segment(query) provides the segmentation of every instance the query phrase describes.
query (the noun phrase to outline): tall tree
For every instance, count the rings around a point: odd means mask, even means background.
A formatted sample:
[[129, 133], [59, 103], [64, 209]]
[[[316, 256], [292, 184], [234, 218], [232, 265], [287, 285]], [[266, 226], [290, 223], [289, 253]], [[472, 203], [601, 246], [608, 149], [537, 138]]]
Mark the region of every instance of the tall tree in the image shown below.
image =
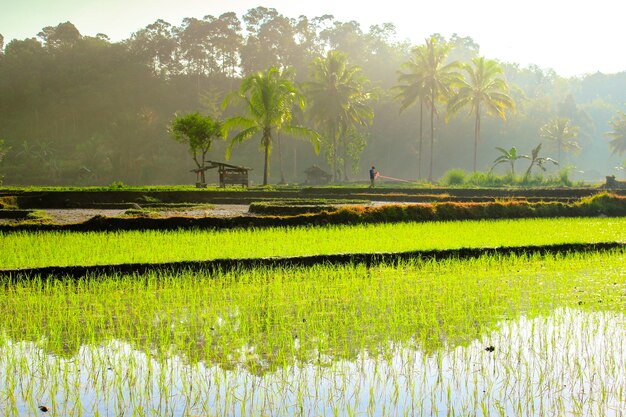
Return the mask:
[[619, 111], [609, 122], [613, 130], [604, 134], [610, 138], [609, 146], [613, 154], [618, 154], [620, 155], [626, 152], [626, 113]]
[[240, 65], [239, 54], [243, 41], [241, 22], [235, 13], [229, 12], [221, 15], [216, 19], [211, 16], [205, 16], [205, 20], [210, 22], [209, 28], [210, 32], [209, 36], [210, 40], [210, 50], [213, 56], [213, 60], [218, 64], [222, 74], [232, 78], [236, 76], [237, 69]]
[[192, 18], [185, 18], [180, 28], [176, 29], [180, 51], [180, 57], [184, 64], [184, 71], [190, 75], [194, 75], [198, 78], [202, 75], [207, 75], [215, 66], [214, 62], [210, 62], [211, 57], [209, 53], [207, 44], [210, 38], [209, 27], [209, 21]]
[[338, 50], [350, 55], [352, 62], [360, 65], [366, 63], [365, 55], [368, 49], [367, 40], [358, 22], [354, 21], [344, 22], [333, 21], [333, 24], [328, 26], [320, 32], [320, 38], [324, 43], [327, 50]]
[[248, 11], [243, 17], [248, 35], [245, 43], [241, 49], [241, 64], [244, 74], [251, 74], [269, 67], [286, 68], [292, 66], [292, 56], [296, 47], [295, 38], [295, 22], [279, 13], [273, 8], [258, 7]]
[[418, 102], [419, 104], [419, 125], [418, 148], [418, 159], [417, 163], [418, 173], [418, 179], [422, 179], [422, 174], [421, 169], [422, 165], [423, 131], [423, 113], [426, 97], [426, 90], [423, 69], [419, 61], [420, 57], [417, 51], [426, 47], [422, 45], [415, 48], [409, 61], [402, 64], [402, 68], [406, 72], [398, 71], [398, 84], [394, 88], [398, 93], [395, 98], [400, 100], [401, 105], [400, 110], [401, 112]]
[[373, 118], [373, 109], [367, 104], [372, 94], [367, 90], [369, 82], [362, 74], [360, 67], [348, 64], [347, 55], [338, 51], [329, 51], [325, 58], [317, 58], [311, 63], [312, 80], [304, 85], [311, 100], [310, 114], [318, 127], [322, 129], [327, 143], [327, 152], [332, 155], [333, 177], [335, 181], [339, 178], [338, 168], [339, 145], [341, 141], [344, 166], [344, 180], [347, 180], [347, 166], [350, 131], [353, 127], [366, 126]]
[[38, 35], [43, 41], [46, 48], [51, 49], [69, 48], [77, 44], [82, 37], [80, 33], [74, 25], [70, 22], [64, 22], [55, 27], [49, 26], [42, 29], [42, 30]]
[[487, 60], [483, 57], [472, 58], [472, 65], [466, 64], [462, 66], [466, 77], [459, 80], [459, 85], [454, 96], [448, 101], [448, 114], [458, 113], [462, 108], [469, 107], [469, 113], [475, 115], [473, 171], [477, 170], [477, 152], [481, 126], [481, 114], [485, 108], [487, 114], [494, 115], [505, 121], [507, 110], [512, 110], [516, 107], [513, 100], [508, 94], [508, 85], [502, 77], [503, 71], [500, 65], [494, 60]]
[[188, 149], [200, 173], [201, 182], [205, 184], [205, 169], [206, 155], [210, 150], [213, 140], [222, 136], [222, 125], [220, 121], [207, 116], [203, 116], [197, 112], [175, 117], [170, 126], [170, 132], [175, 140], [188, 145]]
[[130, 49], [135, 55], [140, 57], [145, 60], [152, 69], [155, 75], [166, 78], [179, 73], [181, 65], [178, 54], [179, 50], [178, 41], [174, 34], [175, 30], [170, 23], [160, 19], [133, 34], [129, 42]]
[[539, 133], [541, 137], [550, 141], [556, 146], [558, 162], [562, 165], [561, 154], [563, 152], [571, 152], [581, 149], [576, 139], [578, 135], [578, 126], [575, 126], [570, 123], [570, 119], [558, 117], [546, 123], [541, 129]]
[[444, 102], [451, 96], [453, 84], [462, 77], [458, 71], [459, 65], [458, 61], [447, 62], [447, 56], [451, 49], [451, 45], [440, 40], [435, 36], [426, 39], [424, 47], [419, 47], [414, 49], [415, 56], [419, 71], [422, 75], [427, 101], [430, 107], [430, 160], [428, 180], [433, 181], [434, 150], [435, 134], [435, 117], [437, 113], [436, 106], [438, 102]]
[[315, 132], [305, 127], [292, 125], [291, 123], [294, 106], [304, 108], [305, 103], [303, 94], [297, 89], [293, 82], [293, 73], [289, 70], [280, 70], [274, 67], [266, 71], [253, 74], [244, 79], [237, 94], [228, 96], [223, 105], [227, 106], [231, 98], [236, 98], [244, 103], [245, 110], [247, 117], [237, 116], [227, 119], [224, 124], [226, 136], [231, 128], [242, 128], [240, 132], [231, 138], [227, 153], [228, 158], [233, 145], [247, 140], [257, 134], [261, 134], [261, 144], [264, 149], [264, 162], [263, 185], [267, 185], [270, 165], [270, 156], [272, 147], [273, 135], [278, 129], [287, 133], [306, 137], [312, 141], [318, 151], [319, 135]]

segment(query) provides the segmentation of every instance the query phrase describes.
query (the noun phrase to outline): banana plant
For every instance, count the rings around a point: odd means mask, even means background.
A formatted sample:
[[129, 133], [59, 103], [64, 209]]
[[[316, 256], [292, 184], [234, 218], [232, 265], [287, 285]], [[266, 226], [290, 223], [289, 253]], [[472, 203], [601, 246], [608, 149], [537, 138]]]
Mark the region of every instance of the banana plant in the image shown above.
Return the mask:
[[544, 166], [548, 163], [551, 163], [555, 165], [559, 165], [559, 162], [549, 157], [540, 157], [539, 154], [543, 144], [539, 143], [531, 152], [531, 156], [526, 155], [522, 155], [522, 158], [527, 159], [531, 161], [529, 166], [524, 175], [526, 178], [530, 175], [532, 168], [536, 165], [545, 172], [547, 168]]
[[530, 158], [526, 155], [519, 155], [517, 150], [514, 146], [509, 150], [499, 147], [495, 148], [502, 154], [494, 160], [494, 163], [490, 171], [491, 172], [495, 167], [501, 163], [509, 163], [511, 167], [511, 173], [514, 177], [515, 173], [515, 161], [524, 158]]

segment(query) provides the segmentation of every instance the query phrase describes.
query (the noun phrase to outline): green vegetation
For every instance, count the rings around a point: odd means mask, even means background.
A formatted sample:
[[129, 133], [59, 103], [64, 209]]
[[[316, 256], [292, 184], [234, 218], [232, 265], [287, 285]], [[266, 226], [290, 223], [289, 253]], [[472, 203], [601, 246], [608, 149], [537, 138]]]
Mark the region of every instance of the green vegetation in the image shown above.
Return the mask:
[[311, 116], [321, 133], [327, 161], [332, 167], [334, 183], [340, 180], [340, 170], [343, 171], [343, 180], [348, 181], [348, 161], [358, 162], [358, 156], [364, 147], [363, 136], [358, 130], [372, 123], [374, 115], [373, 109], [367, 104], [372, 98], [372, 93], [368, 91], [370, 81], [362, 73], [362, 69], [354, 65], [348, 65], [348, 55], [337, 51], [329, 51], [325, 58], [319, 57], [314, 59], [311, 65], [312, 80], [305, 85], [305, 89], [311, 101]]
[[[422, 180], [422, 156], [430, 154], [438, 160], [429, 174], [431, 182], [449, 169], [486, 170], [496, 156], [494, 147], [526, 149], [536, 146], [541, 127], [557, 119], [567, 119], [578, 128], [582, 153], [565, 157], [586, 180], [599, 181], [618, 161], [604, 135], [615, 130], [609, 120], [618, 120], [626, 102], [626, 74], [593, 74], [569, 79], [535, 66], [526, 67], [479, 55], [480, 47], [471, 37], [433, 35], [424, 42], [411, 44], [397, 38], [392, 24], [384, 24], [363, 28], [355, 21], [344, 22], [330, 16], [289, 18], [273, 8], [257, 7], [239, 15], [231, 12], [202, 18], [186, 18], [178, 25], [160, 19], [139, 29], [128, 39], [113, 42], [105, 35], [85, 36], [70, 22], [46, 27], [24, 39], [15, 39], [0, 48], [0, 79], [9, 81], [0, 85], [1, 106], [0, 121], [6, 154], [1, 168], [5, 183], [27, 185], [173, 184], [190, 182], [189, 170], [195, 166], [183, 147], [171, 140], [169, 127], [173, 114], [210, 114], [215, 117], [214, 106], [256, 74], [283, 68], [296, 89], [324, 81], [322, 62], [340, 64], [329, 73], [326, 82], [337, 76], [337, 85], [349, 86], [353, 93], [340, 92], [367, 112], [359, 112], [355, 106], [342, 107], [342, 116], [326, 113], [325, 119], [343, 118], [337, 129], [346, 132], [336, 140], [338, 157], [357, 164], [357, 178], [367, 180], [366, 167], [376, 166], [383, 176]], [[306, 143], [293, 140], [294, 135], [274, 125], [271, 138], [278, 149], [282, 169], [268, 172], [268, 182], [302, 183], [306, 168], [316, 163], [331, 173], [333, 163], [324, 164]], [[251, 181], [261, 185], [266, 158], [257, 158], [258, 139], [237, 145], [235, 164], [253, 168]], [[314, 91], [308, 91], [309, 107], [278, 124], [316, 127], [324, 137], [333, 136], [318, 122], [325, 108], [315, 105]], [[244, 104], [227, 108], [224, 117], [253, 118]], [[218, 159], [226, 154], [228, 143], [216, 140], [210, 151]], [[458, 106], [467, 106], [472, 118], [448, 118]], [[405, 107], [419, 103], [419, 114], [398, 114], [398, 107]], [[486, 115], [507, 113], [515, 101], [517, 111], [507, 114], [507, 122]], [[555, 156], [560, 143], [544, 141]], [[400, 89], [392, 91], [398, 69], [403, 72], [397, 79]], [[393, 98], [401, 94], [400, 106]]]
[[228, 103], [229, 97], [237, 98], [239, 102], [243, 102], [247, 117], [237, 116], [230, 117], [224, 124], [227, 137], [229, 129], [238, 128], [243, 129], [231, 138], [226, 156], [229, 157], [232, 146], [243, 142], [255, 135], [261, 134], [261, 146], [264, 150], [264, 160], [263, 185], [267, 185], [270, 165], [270, 155], [273, 143], [273, 136], [282, 130], [295, 135], [306, 137], [313, 143], [317, 154], [319, 147], [319, 134], [308, 128], [290, 123], [296, 106], [304, 110], [305, 102], [303, 95], [293, 82], [294, 72], [273, 67], [264, 72], [258, 72], [247, 77], [243, 81], [237, 94], [227, 97], [224, 103], [224, 108]]
[[16, 197], [12, 196], [4, 196], [0, 197], [0, 210], [6, 210], [17, 209], [17, 201]]
[[198, 230], [172, 232], [138, 231], [97, 233], [45, 232], [21, 232], [0, 234], [0, 268], [12, 268], [57, 265], [87, 265], [108, 263], [153, 262], [259, 257], [368, 252], [396, 252], [423, 249], [536, 245], [555, 243], [584, 242], [626, 241], [626, 220], [622, 218], [552, 219], [444, 222], [343, 226], [224, 230], [220, 231]]
[[[511, 187], [561, 187], [584, 186], [581, 181], [572, 181], [570, 177], [570, 169], [563, 168], [556, 173], [545, 176], [540, 173], [533, 175], [527, 173], [522, 176], [514, 176], [510, 174], [498, 175], [492, 172], [479, 172], [469, 173], [464, 170], [459, 169], [455, 169], [447, 171], [438, 182], [441, 186], [460, 187], [492, 188]], [[509, 161], [502, 155], [498, 159], [503, 158], [504, 163]]]
[[202, 184], [206, 183], [205, 172], [206, 155], [210, 150], [213, 140], [222, 136], [222, 122], [207, 116], [202, 116], [197, 112], [191, 114], [176, 116], [171, 124], [170, 130], [172, 135], [175, 140], [181, 143], [187, 144], [200, 175], [200, 180]]
[[400, 101], [400, 112], [401, 112], [419, 102], [419, 133], [417, 147], [417, 175], [418, 181], [422, 179], [423, 132], [424, 128], [423, 122], [424, 116], [424, 106], [427, 104], [426, 99], [426, 89], [424, 83], [424, 72], [422, 68], [423, 55], [419, 47], [413, 49], [408, 62], [401, 63], [401, 69], [398, 73], [398, 84], [392, 88], [397, 93], [395, 99]]
[[473, 172], [477, 171], [477, 152], [481, 129], [481, 115], [483, 111], [505, 120], [507, 110], [511, 111], [515, 110], [515, 102], [508, 94], [509, 87], [503, 78], [503, 68], [494, 60], [487, 60], [483, 57], [472, 58], [471, 64], [466, 64], [462, 66], [467, 78], [460, 78], [456, 93], [448, 102], [448, 113], [455, 114], [465, 107], [470, 107], [470, 115], [473, 114], [475, 118], [474, 131], [474, 147]]
[[[340, 414], [359, 413], [379, 416], [381, 408], [398, 415], [468, 414], [482, 408], [484, 415], [496, 415], [502, 407], [532, 416], [536, 399], [542, 400], [542, 413], [560, 414], [573, 410], [609, 410], [612, 405], [624, 403], [620, 369], [626, 277], [622, 250], [618, 252], [505, 258], [484, 257], [470, 261], [408, 262], [395, 267], [329, 266], [304, 269], [257, 270], [214, 275], [194, 274], [91, 277], [78, 281], [1, 282], [0, 306], [2, 390], [6, 415], [19, 415], [20, 406], [35, 412], [38, 405], [46, 404], [55, 414], [72, 415], [114, 408], [119, 416], [150, 409], [157, 415], [242, 414], [294, 415], [324, 409]], [[589, 374], [606, 376], [593, 381], [594, 392], [583, 405], [577, 402]], [[601, 341], [602, 351], [592, 348]]]
[[552, 120], [545, 124], [540, 130], [540, 136], [556, 145], [557, 153], [557, 161], [561, 164], [563, 164], [562, 153], [571, 153], [581, 150], [580, 146], [576, 140], [578, 136], [579, 127], [571, 124], [571, 119], [560, 117]]
[[613, 130], [604, 134], [612, 140], [609, 143], [612, 153], [621, 155], [626, 152], [626, 113], [620, 111], [613, 118], [610, 122], [610, 124]]
[[435, 116], [437, 112], [436, 106], [438, 102], [444, 102], [450, 98], [454, 93], [453, 88], [453, 83], [462, 77], [457, 71], [459, 67], [459, 61], [448, 62], [447, 57], [453, 45], [440, 41], [437, 37], [433, 36], [425, 40], [425, 45], [416, 47], [413, 51], [419, 75], [422, 80], [422, 87], [425, 92], [425, 99], [430, 107], [430, 158], [428, 180], [433, 181], [434, 148], [435, 138]]
[[511, 168], [511, 177], [514, 178], [515, 176], [515, 162], [518, 160], [523, 158], [523, 155], [518, 154], [517, 150], [514, 146], [509, 150], [499, 147], [495, 148], [500, 152], [500, 156], [494, 160], [494, 163], [491, 169], [492, 170], [501, 163], [508, 163]]
[[542, 146], [540, 142], [536, 147], [531, 150], [531, 156], [525, 155], [523, 157], [531, 161], [523, 177], [530, 177], [531, 172], [533, 167], [536, 166], [540, 168], [544, 173], [547, 169], [545, 165], [548, 163], [552, 163], [554, 165], [558, 165], [558, 162], [553, 159], [549, 157], [543, 157], [539, 156]]
[[[83, 36], [71, 22], [43, 28], [37, 37], [0, 43], [0, 184], [100, 184], [93, 188], [9, 188], [0, 195], [0, 215], [26, 220], [0, 226], [0, 393], [1, 415], [147, 415], [162, 416], [273, 415], [424, 415], [612, 415], [625, 403], [626, 275], [625, 249], [547, 254], [502, 255], [486, 248], [552, 245], [570, 243], [626, 242], [626, 197], [605, 193], [578, 199], [596, 190], [488, 190], [483, 194], [435, 189], [434, 180], [447, 169], [473, 166], [472, 175], [458, 168], [447, 172], [439, 182], [452, 187], [571, 187], [574, 171], [597, 181], [626, 149], [626, 73], [565, 79], [550, 71], [479, 57], [479, 47], [471, 38], [432, 36], [419, 46], [396, 40], [393, 25], [373, 25], [367, 33], [355, 22], [340, 22], [331, 16], [288, 18], [271, 8], [257, 7], [239, 18], [235, 13], [184, 19], [178, 28], [160, 19], [117, 43], [105, 35]], [[190, 206], [150, 191], [198, 191], [191, 187], [134, 185], [187, 182], [191, 160], [169, 136], [187, 145], [204, 186], [208, 150], [228, 158], [237, 144], [237, 165], [247, 165], [263, 186], [227, 194], [203, 195], [192, 201], [253, 200], [250, 210], [277, 215], [224, 218], [158, 218], [161, 210]], [[374, 164], [385, 178], [433, 190], [367, 189], [365, 184], [342, 188], [269, 187], [272, 146], [278, 145], [281, 182], [299, 183], [306, 167], [319, 162], [309, 145], [286, 139], [306, 137], [317, 152], [323, 148], [335, 182], [348, 181], [349, 161], [354, 172]], [[261, 267], [243, 258], [414, 251], [453, 248], [477, 258], [436, 260], [414, 259], [385, 264], [381, 255], [347, 265], [322, 264], [310, 267]], [[234, 269], [171, 270], [131, 275], [53, 274], [29, 277], [12, 270], [18, 268], [207, 260], [233, 258]], [[23, 207], [67, 207], [87, 204], [133, 207], [115, 219], [97, 216], [82, 224], [56, 225], [44, 210], [16, 210]], [[356, 199], [406, 198], [427, 203], [366, 205]], [[419, 118], [399, 114], [393, 100], [399, 100], [401, 111], [419, 102]], [[558, 161], [540, 155], [539, 137], [558, 154]], [[502, 177], [483, 171], [493, 165], [508, 164], [511, 172]], [[422, 154], [429, 152], [428, 184], [422, 182]], [[106, 192], [80, 195], [45, 193], [50, 190]], [[515, 174], [518, 159], [529, 160], [522, 178]], [[225, 122], [218, 120], [215, 103], [223, 102]], [[466, 108], [474, 120], [450, 117]], [[478, 153], [478, 144], [501, 153]], [[561, 165], [561, 171], [547, 171], [548, 164]], [[429, 129], [428, 143], [423, 143], [423, 128]], [[255, 157], [259, 142], [265, 157]]]

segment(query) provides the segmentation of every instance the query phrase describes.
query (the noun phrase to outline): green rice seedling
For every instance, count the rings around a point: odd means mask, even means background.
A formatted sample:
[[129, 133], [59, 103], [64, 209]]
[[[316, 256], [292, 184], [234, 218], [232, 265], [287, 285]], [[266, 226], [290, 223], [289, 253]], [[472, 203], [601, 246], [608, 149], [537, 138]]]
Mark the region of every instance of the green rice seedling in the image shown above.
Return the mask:
[[560, 243], [588, 243], [612, 241], [626, 241], [626, 218], [563, 218], [559, 219], [538, 219], [386, 224], [347, 226], [280, 228], [244, 230], [240, 229], [215, 231], [207, 230], [175, 231], [168, 232], [156, 231], [101, 232], [83, 233], [61, 232], [34, 232], [0, 233], [0, 268], [19, 268], [58, 265], [85, 265], [131, 263], [146, 263], [225, 258], [246, 258], [368, 252], [395, 252], [415, 250], [555, 244]]
[[213, 274], [199, 272], [92, 277], [78, 281], [64, 280], [21, 282], [4, 279], [0, 296], [0, 396], [14, 399], [1, 412], [7, 415], [35, 414], [42, 402], [57, 414], [139, 415], [145, 409], [149, 415], [334, 415], [360, 414], [375, 415], [461, 415], [609, 413], [626, 386], [623, 321], [626, 284], [625, 251], [609, 252], [550, 256], [489, 256], [463, 261], [412, 261], [395, 265], [260, 269]]

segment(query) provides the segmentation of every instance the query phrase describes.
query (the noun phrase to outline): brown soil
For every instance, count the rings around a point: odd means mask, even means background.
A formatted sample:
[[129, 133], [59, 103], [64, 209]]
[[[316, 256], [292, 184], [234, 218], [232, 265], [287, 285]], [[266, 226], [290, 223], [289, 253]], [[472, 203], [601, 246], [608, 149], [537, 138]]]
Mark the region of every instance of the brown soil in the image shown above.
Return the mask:
[[[244, 215], [248, 215], [248, 205], [214, 205], [210, 207], [196, 208], [169, 210], [163, 210], [151, 212], [151, 216], [155, 216], [164, 218], [173, 217], [192, 217], [196, 218], [207, 217], [232, 217]], [[81, 223], [97, 215], [107, 217], [117, 217], [122, 215], [127, 211], [124, 209], [44, 209], [47, 215], [57, 224], [62, 224]], [[14, 220], [0, 220], [3, 224], [17, 222]]]

